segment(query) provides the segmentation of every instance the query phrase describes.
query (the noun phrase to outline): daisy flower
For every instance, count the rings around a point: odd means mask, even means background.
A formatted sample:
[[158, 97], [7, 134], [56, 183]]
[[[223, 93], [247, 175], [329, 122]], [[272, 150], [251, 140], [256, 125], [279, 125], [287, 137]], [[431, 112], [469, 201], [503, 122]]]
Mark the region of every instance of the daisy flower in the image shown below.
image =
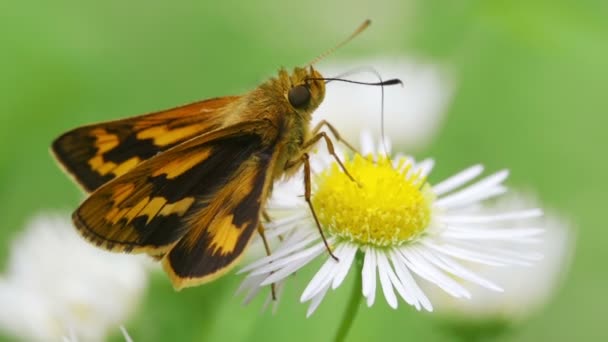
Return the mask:
[[69, 215], [53, 214], [40, 214], [32, 219], [12, 243], [6, 273], [0, 275], [0, 332], [29, 341], [59, 341], [67, 337], [71, 340], [104, 341], [109, 330], [117, 329], [135, 310], [146, 289], [148, 278], [144, 261], [136, 257], [109, 253], [84, 243], [73, 227]]
[[[347, 79], [358, 81], [377, 82], [378, 80], [374, 74], [361, 68], [372, 67], [384, 78], [397, 78], [405, 81], [404, 87], [384, 87], [384, 118], [390, 125], [385, 125], [386, 135], [394, 138], [394, 143], [405, 147], [409, 150], [421, 148], [428, 144], [436, 134], [442, 123], [451, 100], [455, 81], [446, 68], [431, 62], [403, 57], [381, 57], [383, 58], [364, 59], [320, 64], [320, 70], [326, 77], [333, 77], [352, 70], [363, 70], [347, 75]], [[340, 128], [340, 132], [348, 142], [358, 143], [361, 127], [367, 127], [376, 132], [380, 132], [380, 118], [381, 94], [379, 89], [338, 82], [329, 83], [326, 97], [315, 113], [313, 121], [326, 120]]]
[[[296, 196], [303, 191], [301, 179], [290, 180], [276, 187], [269, 206], [274, 212], [282, 211], [281, 217], [266, 227], [270, 237], [283, 236], [283, 240], [271, 255], [252, 263], [240, 271], [248, 273], [241, 289], [249, 291], [249, 299], [262, 285], [281, 284], [290, 276], [319, 257], [326, 260], [308, 284], [300, 298], [301, 302], [310, 302], [308, 317], [316, 310], [329, 290], [338, 288], [352, 268], [359, 272], [362, 285], [361, 292], [369, 307], [374, 304], [378, 286], [389, 306], [397, 309], [399, 298], [418, 309], [433, 310], [433, 306], [420, 284], [427, 281], [455, 298], [471, 298], [469, 283], [500, 293], [503, 289], [491, 279], [483, 277], [466, 265], [471, 263], [496, 267], [515, 265], [527, 266], [542, 257], [532, 245], [544, 230], [535, 226], [511, 227], [508, 222], [532, 219], [542, 215], [542, 210], [535, 208], [501, 211], [484, 210], [484, 202], [505, 193], [507, 189], [504, 184], [509, 172], [504, 170], [480, 178], [483, 172], [482, 165], [474, 165], [436, 184], [431, 184], [426, 180], [435, 165], [431, 159], [417, 162], [410, 158], [398, 155], [391, 159], [380, 153], [375, 153], [371, 138], [367, 135], [362, 141], [362, 154], [346, 160], [344, 164], [359, 184], [353, 182], [329, 159], [322, 158], [314, 165], [315, 175], [312, 202], [328, 243], [338, 260], [330, 257], [302, 196]], [[500, 248], [489, 244], [492, 240], [505, 243]], [[520, 245], [530, 246], [523, 250]]]
[[[491, 322], [517, 323], [526, 319], [545, 305], [556, 291], [568, 270], [574, 249], [574, 233], [568, 222], [554, 214], [550, 213], [536, 220], [536, 225], [545, 228], [542, 241], [534, 247], [545, 257], [529, 267], [495, 267], [479, 264], [470, 266], [478, 274], [494, 280], [499, 283], [504, 290], [501, 294], [488, 291], [478, 286], [470, 286], [472, 299], [467, 301], [458, 301], [433, 288], [427, 288], [429, 297], [435, 304], [437, 313], [456, 324], [462, 323], [473, 324]], [[529, 195], [519, 194], [517, 196], [507, 197], [499, 201], [493, 206], [493, 210], [516, 210], [536, 202]], [[495, 248], [504, 248], [504, 242], [498, 241], [488, 241], [488, 246]], [[523, 220], [509, 223], [517, 229], [525, 228], [527, 223]], [[519, 245], [520, 250], [525, 253], [528, 245]]]

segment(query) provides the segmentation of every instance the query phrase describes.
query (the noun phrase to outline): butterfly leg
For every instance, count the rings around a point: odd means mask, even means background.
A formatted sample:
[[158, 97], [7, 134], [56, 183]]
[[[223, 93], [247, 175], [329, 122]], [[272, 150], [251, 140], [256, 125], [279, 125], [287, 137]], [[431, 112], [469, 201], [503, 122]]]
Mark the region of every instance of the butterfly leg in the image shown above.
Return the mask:
[[328, 128], [333, 135], [335, 139], [339, 142], [343, 144], [354, 153], [356, 154], [360, 154], [358, 150], [341, 136], [338, 131], [332, 124], [325, 120], [321, 120], [312, 130], [312, 134], [315, 135], [325, 126]]
[[339, 157], [336, 153], [334, 146], [331, 140], [325, 132], [320, 132], [315, 135], [309, 140], [303, 144], [302, 149], [306, 150], [310, 149], [313, 145], [317, 143], [322, 139], [325, 141], [328, 151], [336, 161], [345, 174], [347, 176], [354, 182], [360, 185], [353, 177], [348, 171]]
[[262, 212], [262, 217], [265, 221], [266, 222], [271, 222], [272, 220], [267, 210], [265, 209], [263, 209]]
[[[269, 256], [271, 255], [271, 251], [270, 246], [267, 239], [265, 235], [265, 230], [263, 224], [259, 223], [258, 226], [257, 230], [262, 239], [265, 250], [267, 255]], [[275, 283], [271, 283], [271, 292], [272, 300], [275, 301], [277, 300], [276, 289]]]
[[329, 254], [334, 260], [339, 261], [339, 260], [333, 253], [327, 241], [313, 206], [311, 199], [311, 171], [309, 157], [308, 153], [303, 153], [301, 157], [296, 160], [287, 163], [285, 167], [287, 169], [294, 167], [299, 167], [302, 163], [304, 166], [304, 182], [305, 192], [304, 196], [307, 203], [314, 219], [316, 225], [320, 234], [324, 244]]

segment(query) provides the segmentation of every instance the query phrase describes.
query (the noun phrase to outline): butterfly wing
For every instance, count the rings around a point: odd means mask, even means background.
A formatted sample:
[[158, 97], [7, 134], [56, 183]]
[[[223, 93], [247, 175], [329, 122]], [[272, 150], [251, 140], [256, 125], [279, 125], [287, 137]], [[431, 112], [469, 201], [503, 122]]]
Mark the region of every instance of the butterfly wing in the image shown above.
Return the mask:
[[81, 234], [90, 241], [108, 250], [130, 252], [144, 252], [161, 259], [176, 288], [202, 283], [226, 271], [238, 258], [248, 243], [258, 223], [261, 205], [271, 182], [270, 172], [274, 159], [274, 139], [267, 139], [269, 132], [276, 132], [275, 127], [265, 121], [252, 121], [231, 126], [197, 137], [144, 161], [125, 174], [112, 180], [98, 188], [73, 214], [74, 223]]
[[152, 157], [159, 153], [201, 134], [223, 127], [224, 116], [222, 110], [235, 101], [239, 97], [222, 97], [203, 101], [163, 111], [125, 119], [84, 126], [65, 133], [54, 141], [52, 145], [52, 150], [57, 159], [65, 168], [86, 191], [91, 192], [110, 180], [126, 173], [143, 161]]
[[191, 228], [162, 258], [163, 267], [169, 276], [176, 289], [202, 284], [212, 280], [227, 272], [238, 260], [243, 253], [259, 223], [261, 206], [267, 190], [269, 169], [271, 157], [270, 151], [248, 160], [238, 172], [209, 203], [207, 210], [201, 210], [194, 212], [188, 219], [188, 224]]

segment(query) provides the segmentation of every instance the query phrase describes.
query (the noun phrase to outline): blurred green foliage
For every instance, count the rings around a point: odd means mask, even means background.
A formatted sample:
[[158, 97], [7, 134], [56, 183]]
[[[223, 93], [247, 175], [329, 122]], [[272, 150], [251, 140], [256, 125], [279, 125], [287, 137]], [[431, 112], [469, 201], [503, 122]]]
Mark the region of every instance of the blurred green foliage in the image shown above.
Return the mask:
[[[451, 65], [459, 84], [442, 131], [424, 155], [433, 155], [438, 162], [436, 180], [473, 163], [481, 161], [491, 170], [506, 167], [512, 170], [511, 185], [535, 190], [546, 205], [570, 218], [578, 230], [576, 259], [564, 287], [547, 309], [503, 340], [532, 341], [598, 340], [605, 336], [608, 278], [603, 262], [608, 259], [608, 235], [602, 210], [607, 188], [608, 161], [605, 157], [608, 98], [608, 1], [413, 1], [354, 1], [330, 4], [317, 0], [292, 5], [279, 0], [215, 4], [203, 1], [91, 1], [60, 0], [51, 2], [3, 2], [0, 6], [0, 218], [0, 266], [5, 262], [11, 238], [31, 214], [46, 208], [72, 210], [83, 196], [48, 156], [49, 143], [60, 133], [77, 125], [152, 111], [204, 98], [244, 92], [274, 73], [278, 67], [301, 65], [345, 36], [364, 19], [371, 16], [375, 24], [361, 38], [329, 58], [413, 54]], [[288, 289], [277, 315], [260, 314], [261, 300], [243, 309], [233, 294], [239, 279], [231, 275], [209, 285], [174, 293], [164, 276], [156, 276], [140, 311], [131, 322], [125, 322], [135, 341], [206, 341], [210, 340], [325, 341], [334, 335], [349, 289], [348, 284], [329, 296], [312, 318], [305, 319], [305, 307], [296, 300], [310, 274], [300, 274]], [[429, 316], [403, 305], [395, 312], [380, 300], [372, 309], [362, 308], [349, 339], [353, 341], [388, 339], [411, 340], [450, 340]]]

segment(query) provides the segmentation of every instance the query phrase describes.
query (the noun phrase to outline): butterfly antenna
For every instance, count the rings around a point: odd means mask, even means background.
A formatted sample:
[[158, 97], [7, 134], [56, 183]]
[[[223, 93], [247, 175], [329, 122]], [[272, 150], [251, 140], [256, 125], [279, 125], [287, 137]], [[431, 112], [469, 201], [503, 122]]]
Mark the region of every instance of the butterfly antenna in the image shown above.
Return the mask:
[[[384, 85], [391, 85], [386, 83], [383, 79], [380, 74], [375, 68], [371, 67], [363, 67], [354, 69], [335, 76], [335, 78], [341, 78], [355, 74], [363, 72], [367, 72], [373, 74], [379, 80], [379, 84], [381, 84], [381, 105], [380, 118], [381, 126], [380, 124], [381, 134], [381, 144], [384, 151], [389, 161], [391, 160], [390, 157], [385, 130], [385, 126], [384, 99]], [[400, 82], [399, 82], [402, 86], [404, 85]], [[392, 80], [395, 82], [396, 80]]]
[[348, 37], [343, 41], [332, 48], [326, 51], [317, 57], [307, 64], [307, 66], [310, 66], [315, 64], [327, 56], [348, 43], [357, 36], [370, 26], [371, 22], [369, 19], [364, 22]]

